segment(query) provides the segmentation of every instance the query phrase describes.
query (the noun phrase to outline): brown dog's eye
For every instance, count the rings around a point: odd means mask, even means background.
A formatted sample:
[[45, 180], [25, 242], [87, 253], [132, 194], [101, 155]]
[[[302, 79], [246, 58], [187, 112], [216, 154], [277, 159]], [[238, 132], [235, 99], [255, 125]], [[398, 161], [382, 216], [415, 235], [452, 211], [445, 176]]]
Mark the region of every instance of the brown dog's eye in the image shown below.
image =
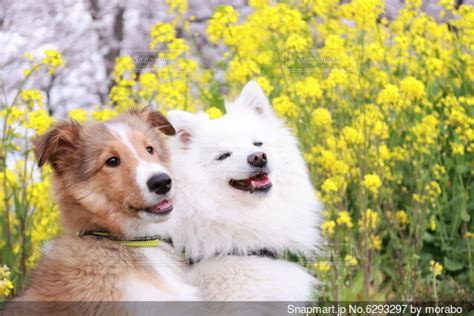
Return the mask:
[[113, 157], [109, 158], [106, 162], [106, 165], [110, 167], [117, 167], [120, 163], [120, 159], [117, 157]]
[[151, 146], [147, 146], [146, 149], [148, 153], [153, 154], [154, 152], [154, 148]]

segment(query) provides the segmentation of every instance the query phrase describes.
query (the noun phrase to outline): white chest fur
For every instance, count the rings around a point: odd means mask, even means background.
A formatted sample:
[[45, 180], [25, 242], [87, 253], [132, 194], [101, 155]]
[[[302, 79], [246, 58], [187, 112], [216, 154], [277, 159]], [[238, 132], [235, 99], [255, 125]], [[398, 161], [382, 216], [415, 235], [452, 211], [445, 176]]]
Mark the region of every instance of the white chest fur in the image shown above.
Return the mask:
[[238, 256], [226, 256], [210, 258], [195, 265], [189, 272], [189, 280], [200, 289], [203, 300], [255, 301], [304, 301], [311, 300], [317, 280], [302, 267], [296, 264], [280, 260], [251, 256], [246, 257]]
[[184, 272], [173, 254], [158, 247], [152, 248], [140, 248], [136, 250], [139, 252], [139, 262], [133, 263], [137, 265], [144, 265], [151, 267], [151, 271], [157, 274], [149, 278], [132, 274], [124, 278], [122, 286], [125, 301], [193, 301], [198, 300], [197, 289], [184, 281]]

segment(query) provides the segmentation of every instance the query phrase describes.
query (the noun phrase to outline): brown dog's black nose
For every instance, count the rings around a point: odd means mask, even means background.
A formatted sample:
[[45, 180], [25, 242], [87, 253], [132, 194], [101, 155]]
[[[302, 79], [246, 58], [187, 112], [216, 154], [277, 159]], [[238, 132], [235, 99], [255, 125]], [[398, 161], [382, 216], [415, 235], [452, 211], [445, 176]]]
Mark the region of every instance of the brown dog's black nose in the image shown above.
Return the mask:
[[247, 160], [250, 165], [257, 167], [262, 167], [266, 166], [267, 162], [267, 157], [265, 153], [263, 152], [256, 152], [248, 156]]
[[153, 192], [157, 194], [165, 194], [170, 191], [172, 184], [172, 180], [168, 174], [164, 173], [159, 173], [161, 174], [156, 174], [151, 177], [147, 182], [147, 186], [151, 193], [152, 192]]

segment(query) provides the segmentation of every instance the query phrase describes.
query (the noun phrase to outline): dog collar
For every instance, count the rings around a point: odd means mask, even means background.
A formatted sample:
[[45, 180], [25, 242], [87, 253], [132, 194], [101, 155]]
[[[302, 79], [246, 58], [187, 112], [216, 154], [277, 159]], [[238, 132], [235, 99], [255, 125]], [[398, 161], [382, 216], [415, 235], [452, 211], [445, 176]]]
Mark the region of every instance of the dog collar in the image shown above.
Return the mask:
[[114, 236], [107, 232], [103, 231], [81, 231], [79, 234], [80, 237], [87, 236], [93, 236], [98, 240], [105, 239], [119, 242], [122, 246], [137, 247], [154, 247], [158, 246], [162, 242], [170, 243], [170, 240], [164, 239], [160, 235], [138, 237], [132, 238], [125, 238]]
[[[276, 252], [272, 250], [266, 248], [262, 248], [254, 251], [250, 251], [246, 253], [242, 253], [234, 249], [223, 255], [231, 256], [252, 256], [265, 257], [273, 259], [277, 259], [278, 256]], [[191, 266], [192, 265], [200, 262], [203, 259], [198, 259], [194, 260], [190, 258], [189, 257], [188, 262]], [[217, 257], [222, 255], [224, 254], [220, 253], [216, 253], [215, 256]]]

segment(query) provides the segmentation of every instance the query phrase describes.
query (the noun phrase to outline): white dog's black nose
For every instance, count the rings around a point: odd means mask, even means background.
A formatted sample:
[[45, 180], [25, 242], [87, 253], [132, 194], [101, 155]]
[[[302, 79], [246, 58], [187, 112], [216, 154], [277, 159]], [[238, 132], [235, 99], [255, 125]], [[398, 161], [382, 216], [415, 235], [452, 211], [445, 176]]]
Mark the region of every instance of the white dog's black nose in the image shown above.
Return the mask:
[[257, 167], [265, 167], [267, 163], [267, 155], [263, 152], [256, 152], [248, 156], [247, 160], [250, 165]]
[[165, 194], [170, 191], [172, 184], [172, 180], [168, 174], [164, 173], [160, 173], [152, 176], [147, 182], [148, 189], [152, 192], [156, 193], [157, 194]]

